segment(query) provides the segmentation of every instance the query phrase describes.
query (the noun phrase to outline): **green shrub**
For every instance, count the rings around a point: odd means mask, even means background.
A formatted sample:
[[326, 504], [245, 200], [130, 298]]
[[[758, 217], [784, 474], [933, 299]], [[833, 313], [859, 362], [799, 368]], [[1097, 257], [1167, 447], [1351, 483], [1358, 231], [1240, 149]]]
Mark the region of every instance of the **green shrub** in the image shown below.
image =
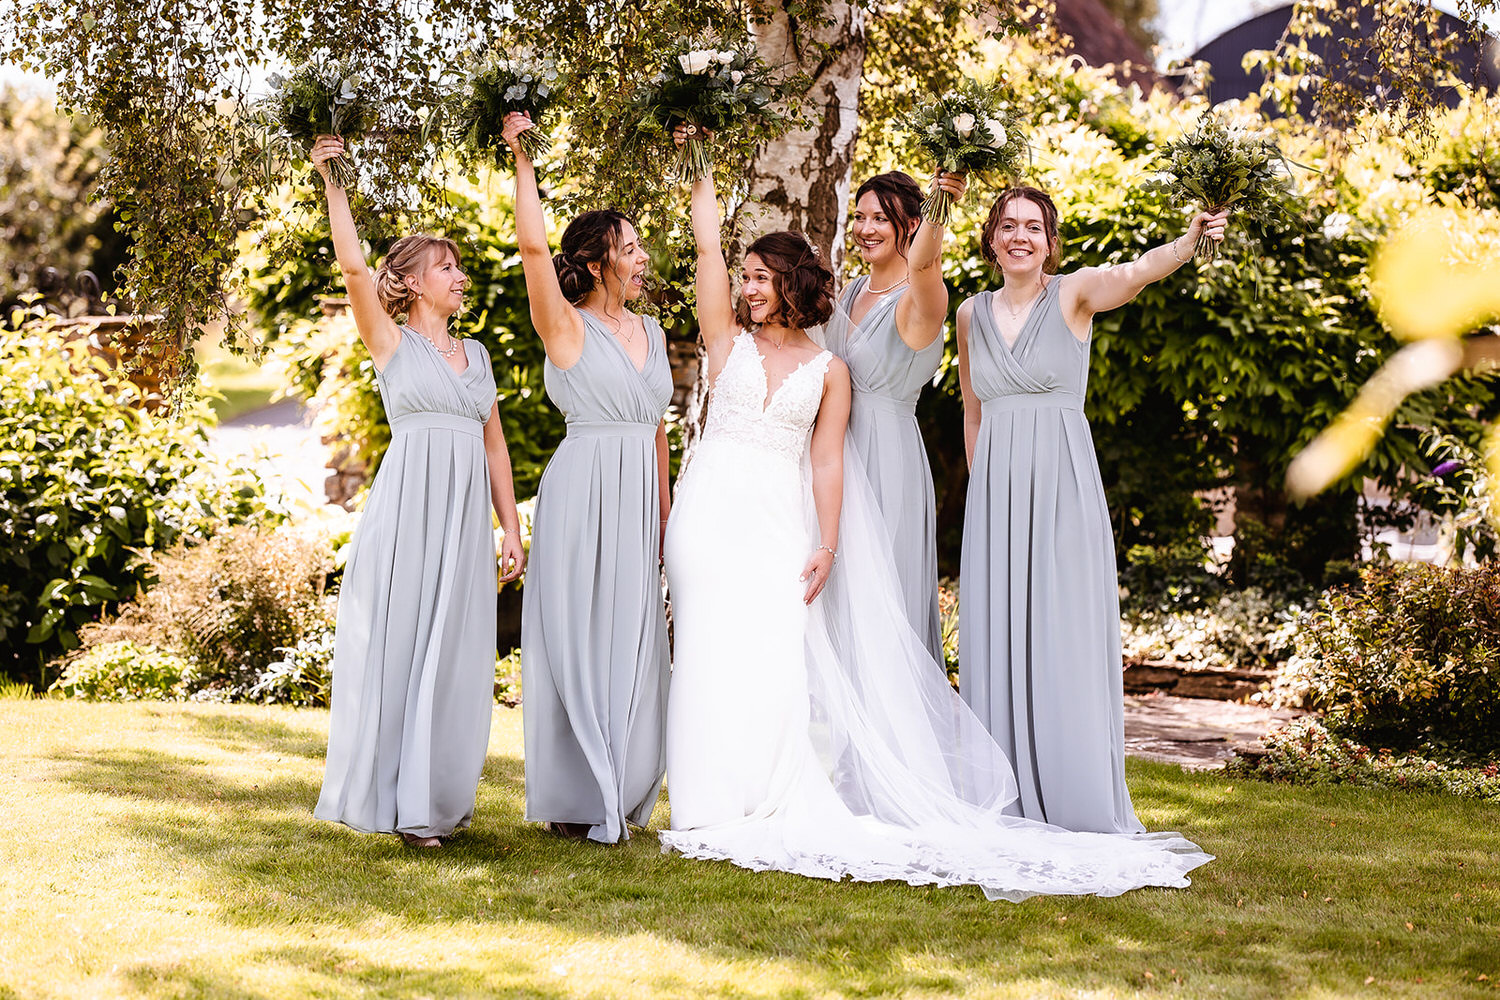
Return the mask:
[[1225, 591], [1212, 602], [1183, 607], [1137, 611], [1123, 617], [1123, 651], [1127, 660], [1172, 660], [1198, 668], [1233, 669], [1275, 669], [1294, 655], [1300, 605], [1271, 597], [1257, 587]]
[[167, 650], [126, 640], [95, 644], [69, 657], [62, 674], [51, 688], [69, 697], [98, 701], [180, 700], [192, 682], [195, 667], [191, 662]]
[[108, 604], [130, 598], [151, 577], [150, 555], [183, 538], [204, 538], [220, 525], [267, 516], [260, 485], [248, 470], [226, 466], [207, 451], [205, 406], [188, 400], [173, 415], [153, 415], [140, 408], [141, 393], [125, 376], [89, 354], [82, 342], [65, 343], [46, 321], [34, 321], [17, 331], [0, 331], [0, 580], [0, 674], [19, 676], [77, 644], [77, 628], [97, 617]]
[[1382, 563], [1363, 566], [1358, 588], [1330, 591], [1306, 620], [1298, 639], [1298, 660], [1293, 665], [1309, 706], [1325, 710], [1332, 730], [1397, 750], [1421, 746], [1429, 752], [1488, 753], [1500, 750], [1500, 566], [1491, 564], [1475, 568], [1438, 567], [1420, 563]]
[[331, 667], [334, 645], [334, 631], [332, 626], [307, 633], [295, 646], [278, 650], [282, 655], [281, 659], [268, 663], [260, 672], [255, 682], [246, 692], [246, 698], [270, 704], [287, 704], [304, 707], [326, 707], [330, 704], [331, 684]]
[[1268, 751], [1263, 755], [1234, 757], [1226, 766], [1229, 775], [1306, 785], [1343, 784], [1442, 792], [1500, 803], [1500, 765], [1494, 762], [1473, 766], [1414, 755], [1398, 755], [1388, 748], [1374, 751], [1362, 744], [1330, 732], [1318, 719], [1304, 718], [1273, 728], [1262, 740]]
[[[134, 601], [122, 607], [118, 618], [86, 628], [82, 637], [88, 646], [124, 639], [173, 650], [199, 663], [192, 690], [196, 696], [260, 700], [250, 692], [261, 682], [268, 665], [284, 661], [283, 650], [303, 650], [302, 643], [332, 630], [334, 611], [327, 584], [334, 570], [334, 553], [322, 531], [286, 528], [275, 530], [247, 525], [223, 531], [206, 542], [175, 547], [154, 560], [159, 582]], [[311, 680], [301, 677], [284, 685], [300, 692]], [[261, 694], [278, 689], [273, 680]]]

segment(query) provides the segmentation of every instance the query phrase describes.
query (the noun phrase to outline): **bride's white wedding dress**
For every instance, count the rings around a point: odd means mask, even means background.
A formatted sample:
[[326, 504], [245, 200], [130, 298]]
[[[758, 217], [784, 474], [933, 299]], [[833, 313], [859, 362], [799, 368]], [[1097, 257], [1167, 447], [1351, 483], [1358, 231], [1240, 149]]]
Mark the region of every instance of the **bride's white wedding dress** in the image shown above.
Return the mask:
[[662, 844], [688, 856], [822, 878], [980, 886], [990, 898], [1017, 900], [1036, 894], [1117, 894], [1143, 886], [1186, 886], [1186, 873], [1212, 858], [1176, 834], [1130, 836], [1072, 833], [1004, 813], [1017, 794], [1009, 763], [906, 623], [884, 527], [857, 456], [846, 446], [839, 555], [827, 587], [809, 608], [800, 574], [818, 542], [808, 451], [830, 353], [806, 362], [771, 393], [761, 355], [750, 333], [741, 333], [712, 389], [706, 429], [680, 485], [667, 530], [665, 553], [676, 635], [665, 742], [672, 829], [661, 833]]

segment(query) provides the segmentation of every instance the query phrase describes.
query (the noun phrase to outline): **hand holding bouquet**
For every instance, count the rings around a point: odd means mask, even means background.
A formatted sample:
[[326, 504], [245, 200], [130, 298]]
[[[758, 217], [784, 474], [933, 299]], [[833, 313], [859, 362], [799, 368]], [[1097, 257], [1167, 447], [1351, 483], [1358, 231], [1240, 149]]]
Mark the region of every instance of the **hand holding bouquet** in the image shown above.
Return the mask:
[[[996, 171], [1010, 177], [1017, 177], [1029, 155], [1029, 145], [1017, 123], [1005, 111], [996, 95], [973, 83], [959, 91], [953, 91], [918, 106], [904, 117], [903, 122], [919, 146], [935, 158], [941, 171], [963, 175]], [[923, 218], [936, 225], [948, 225], [954, 196], [935, 184], [922, 206]]]
[[[364, 80], [341, 62], [323, 63], [311, 62], [296, 68], [288, 77], [273, 73], [269, 80], [272, 91], [257, 107], [258, 118], [269, 147], [283, 147], [286, 152], [296, 150], [308, 157], [317, 135], [332, 135], [348, 141], [361, 138], [372, 129], [376, 121], [375, 105], [364, 89]], [[344, 153], [328, 161], [329, 179], [336, 186], [346, 189], [354, 185], [358, 175], [351, 158]]]
[[[1165, 188], [1174, 200], [1214, 214], [1231, 208], [1254, 228], [1263, 231], [1275, 224], [1282, 215], [1284, 198], [1289, 192], [1289, 174], [1285, 158], [1272, 137], [1229, 124], [1212, 111], [1205, 112], [1191, 132], [1169, 144], [1164, 151], [1161, 174], [1155, 185]], [[1203, 261], [1212, 261], [1217, 253], [1217, 244], [1205, 235], [1199, 235], [1194, 252]]]
[[551, 145], [544, 118], [562, 91], [563, 77], [555, 61], [524, 50], [512, 55], [493, 49], [473, 59], [467, 82], [451, 104], [452, 134], [460, 147], [473, 154], [486, 154], [498, 163], [507, 145], [503, 137], [506, 116], [516, 112], [528, 114], [534, 126], [520, 133], [518, 140], [527, 156], [534, 160]]
[[655, 77], [633, 97], [631, 116], [636, 134], [667, 140], [681, 124], [689, 127], [688, 140], [675, 151], [672, 170], [677, 179], [690, 181], [708, 175], [713, 168], [704, 148], [703, 132], [768, 131], [784, 123], [785, 118], [771, 107], [786, 95], [786, 87], [772, 80], [772, 73], [747, 42], [738, 47], [710, 47], [686, 38], [679, 43]]

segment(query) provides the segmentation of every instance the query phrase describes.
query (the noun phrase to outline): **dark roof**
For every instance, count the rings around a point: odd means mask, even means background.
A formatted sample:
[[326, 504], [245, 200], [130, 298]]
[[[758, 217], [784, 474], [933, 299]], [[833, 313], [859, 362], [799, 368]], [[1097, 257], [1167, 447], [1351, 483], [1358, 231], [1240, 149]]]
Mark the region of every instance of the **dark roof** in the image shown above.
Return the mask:
[[1116, 78], [1123, 83], [1136, 82], [1147, 92], [1159, 79], [1153, 67], [1151, 56], [1130, 36], [1117, 18], [1098, 0], [1056, 0], [1055, 19], [1060, 32], [1073, 38], [1069, 50], [1093, 66], [1114, 65]]

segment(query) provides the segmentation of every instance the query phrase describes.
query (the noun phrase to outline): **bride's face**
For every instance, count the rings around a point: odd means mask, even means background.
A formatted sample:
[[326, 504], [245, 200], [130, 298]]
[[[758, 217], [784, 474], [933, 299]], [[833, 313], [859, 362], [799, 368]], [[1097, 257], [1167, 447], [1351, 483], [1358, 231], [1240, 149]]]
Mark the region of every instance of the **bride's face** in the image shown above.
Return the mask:
[[757, 324], [763, 324], [778, 314], [780, 305], [772, 271], [756, 253], [746, 255], [742, 271], [741, 296], [747, 307], [752, 321]]

